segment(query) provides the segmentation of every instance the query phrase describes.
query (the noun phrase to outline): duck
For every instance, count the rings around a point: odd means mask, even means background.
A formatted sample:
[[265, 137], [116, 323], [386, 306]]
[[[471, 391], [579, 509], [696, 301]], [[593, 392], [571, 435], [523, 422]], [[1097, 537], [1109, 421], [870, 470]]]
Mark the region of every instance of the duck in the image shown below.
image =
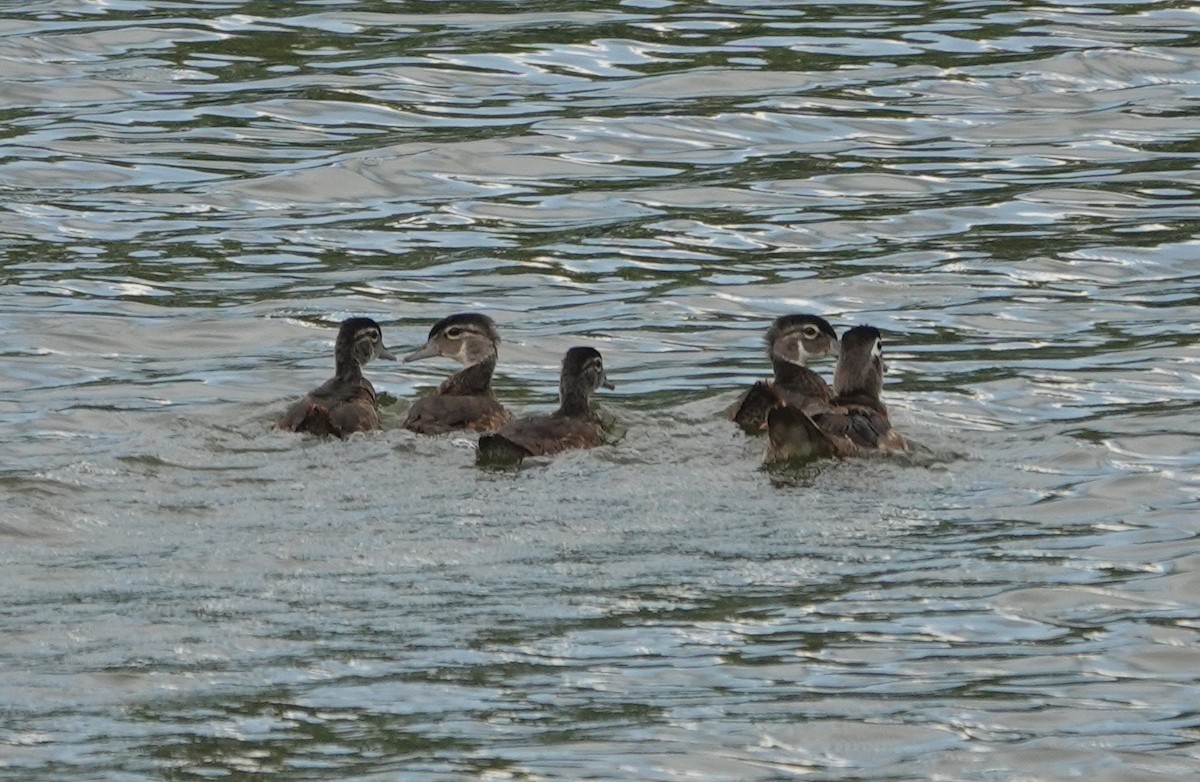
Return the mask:
[[528, 456], [550, 455], [569, 449], [591, 448], [604, 443], [604, 432], [600, 419], [590, 410], [590, 395], [599, 388], [614, 389], [614, 385], [608, 381], [600, 352], [592, 347], [572, 347], [565, 353], [560, 374], [560, 405], [554, 413], [514, 419], [495, 433], [481, 435], [477, 445], [477, 457], [480, 464], [501, 464], [517, 462]]
[[341, 322], [335, 345], [335, 373], [333, 377], [291, 405], [275, 425], [277, 429], [323, 435], [334, 435], [343, 439], [356, 432], [365, 432], [378, 429], [380, 421], [376, 393], [372, 384], [363, 374], [362, 367], [375, 358], [395, 360], [396, 356], [383, 345], [381, 328], [375, 320], [367, 317], [351, 317]]
[[908, 444], [899, 432], [892, 428], [887, 408], [881, 399], [886, 364], [883, 358], [883, 344], [880, 330], [868, 325], [860, 325], [847, 330], [841, 338], [838, 362], [835, 369], [832, 399], [823, 404], [800, 407], [783, 400], [769, 411], [767, 418], [768, 442], [764, 461], [771, 463], [827, 457], [851, 457], [873, 452], [902, 452], [908, 450]]
[[403, 358], [406, 363], [437, 356], [452, 358], [463, 364], [464, 368], [441, 383], [434, 393], [415, 401], [401, 426], [419, 434], [433, 435], [462, 429], [483, 432], [499, 429], [511, 419], [511, 415], [498, 400], [491, 386], [492, 377], [497, 361], [500, 338], [495, 322], [488, 316], [478, 313], [461, 313], [448, 316], [434, 324], [424, 345]]
[[785, 315], [775, 319], [764, 335], [768, 358], [773, 365], [774, 377], [754, 384], [730, 409], [728, 417], [749, 434], [759, 434], [765, 430], [768, 412], [782, 401], [803, 410], [819, 411], [833, 396], [830, 387], [819, 374], [807, 366], [808, 360], [827, 355], [838, 356], [840, 345], [837, 333], [827, 320], [817, 315], [803, 313]]

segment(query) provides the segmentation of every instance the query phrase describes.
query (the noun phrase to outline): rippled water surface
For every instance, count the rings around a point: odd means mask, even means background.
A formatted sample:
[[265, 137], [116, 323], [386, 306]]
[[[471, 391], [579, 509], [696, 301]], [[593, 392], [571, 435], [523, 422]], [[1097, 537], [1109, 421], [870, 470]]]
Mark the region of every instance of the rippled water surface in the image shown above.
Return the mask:
[[[851, 2], [193, 2], [51, 0], [9, 6], [0, 22], [1, 439], [0, 498], [0, 772], [15, 779], [557, 779], [1186, 780], [1200, 772], [1200, 339], [1200, 9], [1187, 3]], [[385, 400], [385, 432], [334, 443], [270, 430], [286, 403], [329, 376], [335, 324], [352, 313], [378, 318], [389, 346], [410, 351], [443, 314], [484, 310], [503, 328], [498, 393], [518, 411], [553, 406], [559, 357], [573, 343], [598, 346], [618, 388], [598, 400], [617, 442], [505, 473], [476, 470], [469, 437], [420, 438], [398, 428], [407, 406], [453, 368], [443, 361], [368, 367]], [[891, 369], [884, 393], [915, 454], [764, 472], [758, 443], [721, 418], [741, 388], [768, 372], [760, 334], [775, 315], [822, 312], [840, 328], [866, 321], [885, 331]]]

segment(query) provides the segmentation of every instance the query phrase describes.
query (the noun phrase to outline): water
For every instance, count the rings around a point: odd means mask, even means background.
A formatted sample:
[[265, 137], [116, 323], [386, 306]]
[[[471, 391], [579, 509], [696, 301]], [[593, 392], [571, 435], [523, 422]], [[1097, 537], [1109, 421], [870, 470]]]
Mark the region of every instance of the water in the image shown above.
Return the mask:
[[[1200, 770], [1198, 376], [1200, 12], [1177, 3], [574, 3], [130, 2], [47, 2], [11, 7], [0, 24], [0, 245], [3, 249], [0, 516], [0, 770], [15, 779], [787, 779], [1191, 779]], [[622, 435], [614, 445], [497, 474], [476, 470], [467, 437], [419, 438], [396, 428], [408, 404], [453, 368], [437, 361], [368, 368], [387, 401], [383, 434], [328, 443], [269, 430], [286, 403], [328, 377], [335, 324], [350, 313], [376, 317], [396, 349], [415, 348], [434, 319], [467, 308], [492, 313], [504, 331], [498, 391], [517, 410], [553, 406], [558, 358], [570, 344], [597, 345], [618, 388], [599, 401]], [[885, 393], [914, 456], [761, 471], [761, 446], [721, 420], [721, 410], [766, 369], [760, 334], [774, 315], [807, 310], [884, 329], [891, 368]]]

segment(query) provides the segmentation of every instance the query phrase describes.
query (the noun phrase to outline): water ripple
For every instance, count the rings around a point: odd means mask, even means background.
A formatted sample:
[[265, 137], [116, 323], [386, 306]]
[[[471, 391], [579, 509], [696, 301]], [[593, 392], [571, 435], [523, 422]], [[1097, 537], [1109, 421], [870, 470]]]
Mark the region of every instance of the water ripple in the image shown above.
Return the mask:
[[[1200, 91], [1195, 9], [1164, 2], [1031, 7], [996, 2], [876, 3], [411, 3], [402, 8], [138, 0], [85, 4], [43, 0], [0, 20], [4, 282], [0, 407], [9, 458], [0, 477], [7, 644], [0, 656], [0, 764], [25, 778], [202, 776], [624, 779], [933, 778], [1187, 777], [1196, 770], [1197, 408], [1200, 391], [1195, 101]], [[497, 389], [518, 410], [552, 407], [561, 352], [579, 341], [599, 345], [617, 388], [598, 401], [621, 435], [615, 445], [496, 475], [474, 470], [468, 437], [419, 438], [398, 428], [411, 399], [446, 376], [447, 363], [368, 367], [383, 400], [384, 433], [330, 444], [268, 429], [288, 400], [329, 376], [334, 326], [352, 313], [375, 316], [396, 348], [421, 344], [432, 321], [464, 308], [493, 313], [503, 332]], [[896, 423], [916, 445], [911, 457], [759, 470], [762, 447], [720, 418], [740, 390], [769, 371], [760, 336], [770, 318], [800, 309], [884, 329], [890, 369], [885, 392]]]

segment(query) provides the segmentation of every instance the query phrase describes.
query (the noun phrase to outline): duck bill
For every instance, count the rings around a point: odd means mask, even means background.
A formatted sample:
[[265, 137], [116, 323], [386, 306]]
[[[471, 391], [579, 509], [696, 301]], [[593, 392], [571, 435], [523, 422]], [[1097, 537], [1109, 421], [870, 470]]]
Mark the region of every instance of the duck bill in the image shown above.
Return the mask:
[[381, 345], [380, 345], [376, 351], [376, 355], [378, 358], [395, 361], [397, 358], [395, 354], [389, 349]]
[[420, 348], [404, 357], [402, 362], [407, 363], [436, 356], [440, 354], [438, 347], [432, 340]]
[[606, 377], [601, 381], [600, 387], [609, 390], [615, 390], [616, 386], [610, 381]]

